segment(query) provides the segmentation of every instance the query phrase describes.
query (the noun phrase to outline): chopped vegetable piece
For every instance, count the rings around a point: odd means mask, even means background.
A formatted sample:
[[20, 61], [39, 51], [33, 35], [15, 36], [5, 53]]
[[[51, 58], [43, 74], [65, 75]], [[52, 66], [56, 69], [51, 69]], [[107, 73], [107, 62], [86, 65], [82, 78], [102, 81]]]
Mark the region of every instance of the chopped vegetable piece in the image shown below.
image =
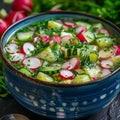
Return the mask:
[[66, 80], [74, 78], [75, 75], [73, 75], [75, 74], [68, 70], [62, 70], [59, 72], [59, 77], [60, 75], [61, 79]]
[[22, 41], [26, 41], [31, 39], [33, 36], [34, 32], [30, 31], [31, 32], [21, 32], [17, 33], [17, 36], [18, 40]]
[[89, 82], [91, 82], [91, 80], [89, 76], [90, 75], [84, 74], [80, 74], [82, 75], [78, 75], [72, 80], [72, 84], [81, 84]]
[[53, 78], [46, 74], [42, 72], [40, 72], [38, 73], [36, 78], [41, 81], [49, 82], [53, 82], [55, 80]]

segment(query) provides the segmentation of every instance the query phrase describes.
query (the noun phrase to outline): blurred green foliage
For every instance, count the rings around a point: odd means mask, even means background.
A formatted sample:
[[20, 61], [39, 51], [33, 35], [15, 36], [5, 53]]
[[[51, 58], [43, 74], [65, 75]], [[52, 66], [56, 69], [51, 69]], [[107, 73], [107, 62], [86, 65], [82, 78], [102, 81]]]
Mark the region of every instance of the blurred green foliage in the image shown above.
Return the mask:
[[70, 11], [80, 11], [85, 12], [96, 15], [100, 17], [104, 18], [112, 22], [120, 27], [120, 23], [119, 19], [120, 13], [120, 0], [100, 0], [102, 1], [98, 0], [64, 0], [66, 1], [62, 0], [43, 0], [39, 1], [37, 0], [33, 0], [35, 8], [34, 6], [34, 8], [32, 13], [38, 13], [47, 11], [54, 7], [58, 7], [63, 10]]

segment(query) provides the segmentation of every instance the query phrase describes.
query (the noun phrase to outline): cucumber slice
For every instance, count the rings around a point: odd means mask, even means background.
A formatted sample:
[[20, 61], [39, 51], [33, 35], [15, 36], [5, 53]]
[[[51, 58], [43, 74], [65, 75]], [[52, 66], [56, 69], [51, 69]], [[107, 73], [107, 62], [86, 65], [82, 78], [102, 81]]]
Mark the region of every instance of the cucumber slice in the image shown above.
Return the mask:
[[95, 23], [94, 25], [93, 23], [93, 28], [97, 28], [95, 29], [99, 28], [103, 28], [103, 25], [100, 23]]
[[47, 67], [42, 67], [41, 70], [43, 72], [50, 75], [60, 72], [58, 71], [61, 70], [61, 66], [45, 66]]
[[96, 39], [97, 45], [101, 48], [105, 47], [109, 47], [113, 45], [113, 38], [107, 37], [101, 37]]
[[89, 56], [90, 61], [94, 63], [97, 62], [98, 58], [98, 54], [96, 53], [90, 53]]
[[112, 61], [115, 66], [119, 66], [120, 64], [120, 55], [116, 56], [115, 56], [109, 59], [112, 60]]
[[85, 66], [84, 69], [86, 74], [87, 74], [92, 78], [96, 77], [94, 78], [99, 78], [101, 74], [101, 69], [98, 65], [94, 65], [92, 66], [88, 67], [90, 66]]
[[72, 84], [81, 84], [86, 83], [91, 81], [90, 77], [88, 76], [90, 75], [84, 74], [80, 74], [82, 75], [78, 75], [72, 80]]
[[90, 43], [94, 42], [95, 38], [95, 35], [90, 31], [86, 31], [88, 32], [84, 32], [82, 33], [86, 39], [88, 43]]
[[75, 25], [80, 26], [84, 26], [87, 30], [91, 28], [91, 24], [85, 22], [79, 21], [75, 23], [77, 24]]
[[53, 78], [46, 74], [42, 72], [40, 72], [38, 73], [36, 78], [41, 81], [49, 82], [53, 82], [55, 80]]
[[24, 68], [21, 68], [20, 71], [21, 72], [26, 75], [31, 77], [32, 75], [32, 73], [28, 70]]
[[49, 29], [60, 28], [58, 29], [62, 28], [63, 25], [54, 21], [48, 21], [48, 29]]
[[21, 32], [17, 33], [17, 36], [18, 40], [23, 41], [25, 41], [31, 39], [34, 33], [35, 32], [29, 31], [31, 32]]
[[55, 55], [52, 51], [50, 47], [49, 47], [45, 48], [45, 49], [36, 55], [38, 56], [36, 57], [41, 58], [49, 62], [55, 62], [57, 59]]

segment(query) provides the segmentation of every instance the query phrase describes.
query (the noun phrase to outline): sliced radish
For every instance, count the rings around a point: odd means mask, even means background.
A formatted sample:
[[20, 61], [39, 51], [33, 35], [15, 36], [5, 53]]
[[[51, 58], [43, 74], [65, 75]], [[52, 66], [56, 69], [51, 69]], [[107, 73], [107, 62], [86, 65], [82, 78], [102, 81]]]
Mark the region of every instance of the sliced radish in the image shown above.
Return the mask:
[[80, 66], [80, 62], [77, 58], [73, 58], [63, 64], [62, 67], [64, 69], [71, 70], [75, 70], [79, 68]]
[[45, 35], [42, 36], [42, 41], [45, 42], [45, 43], [50, 41], [50, 40], [49, 36]]
[[68, 70], [62, 70], [59, 72], [59, 76], [63, 79], [67, 79], [65, 80], [70, 79], [74, 78], [75, 74], [74, 76], [74, 73]]
[[62, 36], [61, 39], [61, 45], [64, 46], [67, 44], [69, 44], [71, 42], [72, 38], [70, 35], [64, 35], [66, 36]]
[[108, 32], [109, 31], [103, 28], [100, 28], [96, 30], [96, 34], [102, 33], [100, 34], [103, 34], [105, 36], [109, 36], [111, 34]]
[[76, 35], [78, 39], [82, 42], [87, 42], [87, 41], [84, 35], [80, 32], [81, 33], [79, 33]]
[[80, 26], [76, 28], [76, 32], [77, 34], [80, 33], [85, 32], [86, 28], [85, 30], [85, 26]]
[[70, 28], [74, 28], [75, 27], [75, 23], [69, 22], [64, 22], [64, 26], [66, 26]]
[[28, 57], [30, 58], [25, 58], [22, 62], [22, 64], [29, 68], [29, 69], [34, 70], [38, 69], [42, 64], [41, 60], [39, 58], [33, 57]]
[[66, 62], [62, 65], [63, 70], [64, 69], [69, 69], [70, 67], [70, 62], [68, 61]]
[[12, 44], [7, 44], [7, 47], [6, 45], [5, 50], [9, 53], [14, 53], [18, 52], [18, 45], [14, 43], [10, 43]]
[[115, 52], [115, 55], [120, 55], [120, 45], [115, 45], [115, 50], [116, 48]]
[[39, 36], [35, 36], [33, 39], [33, 43], [39, 42], [40, 40]]
[[9, 26], [8, 22], [4, 21], [5, 20], [0, 19], [0, 35], [1, 37], [4, 32]]
[[29, 42], [26, 42], [26, 44], [25, 42], [21, 48], [21, 52], [28, 55], [28, 54], [32, 54], [30, 53], [35, 50], [35, 48], [33, 44]]
[[55, 35], [52, 37], [52, 40], [56, 41], [59, 45], [61, 41], [61, 40], [59, 36]]
[[12, 10], [19, 11], [21, 11], [25, 13], [26, 14], [30, 13], [33, 7], [33, 3], [32, 0], [14, 0], [14, 1], [12, 5]]
[[104, 68], [111, 68], [113, 66], [113, 62], [110, 60], [102, 60], [100, 64], [101, 67]]
[[10, 25], [18, 21], [19, 20], [23, 19], [24, 17], [25, 19], [25, 16], [22, 12], [18, 11], [13, 11], [11, 12], [7, 15], [5, 19]]
[[105, 76], [111, 73], [110, 69], [102, 69], [102, 76]]
[[101, 49], [99, 52], [99, 58], [104, 59], [112, 57], [114, 54], [114, 49], [110, 48], [108, 49], [110, 50], [105, 49]]
[[68, 70], [75, 70], [79, 68], [80, 66], [80, 62], [77, 58], [74, 58], [70, 59], [69, 63], [70, 61], [70, 68], [69, 66]]
[[13, 62], [23, 61], [22, 60], [24, 59], [25, 55], [21, 53], [16, 53], [9, 55], [11, 56], [10, 60]]

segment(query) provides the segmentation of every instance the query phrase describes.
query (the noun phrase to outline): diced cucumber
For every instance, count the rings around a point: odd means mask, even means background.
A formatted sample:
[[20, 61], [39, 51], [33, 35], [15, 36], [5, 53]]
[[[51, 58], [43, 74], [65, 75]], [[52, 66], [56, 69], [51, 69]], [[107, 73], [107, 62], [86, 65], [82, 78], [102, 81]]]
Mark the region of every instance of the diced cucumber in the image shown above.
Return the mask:
[[76, 50], [78, 49], [74, 48], [64, 48], [63, 56], [64, 58], [68, 58], [72, 56], [76, 56], [77, 54], [77, 52], [80, 52]]
[[[86, 45], [88, 46], [84, 46], [80, 48], [64, 48], [64, 50], [63, 54], [64, 58], [68, 58], [72, 56], [80, 56], [78, 57], [85, 55], [90, 55], [88, 54], [92, 53], [96, 54], [98, 51], [98, 46], [94, 45]], [[97, 56], [98, 56], [98, 55], [97, 54]]]
[[77, 69], [75, 70], [78, 74], [82, 74], [86, 72], [82, 69]]
[[77, 26], [82, 26], [86, 27], [87, 30], [91, 28], [91, 24], [85, 22], [79, 21], [77, 22], [76, 23]]
[[85, 66], [84, 69], [87, 75], [88, 74], [92, 79], [92, 77], [99, 78], [101, 74], [101, 69], [98, 65], [94, 65], [92, 66], [88, 67], [90, 66]]
[[119, 66], [120, 64], [120, 55], [116, 56], [110, 58], [115, 66]]
[[58, 29], [62, 28], [63, 25], [54, 21], [48, 21], [48, 29], [49, 29], [60, 28]]
[[113, 45], [113, 38], [107, 37], [99, 37], [101, 38], [97, 38], [96, 41], [98, 46], [102, 48], [105, 47], [109, 47]]
[[100, 23], [95, 23], [94, 25], [93, 23], [93, 28], [97, 28], [95, 29], [99, 28], [103, 28], [103, 25]]
[[23, 41], [25, 41], [31, 39], [34, 33], [35, 32], [29, 31], [31, 32], [21, 32], [17, 33], [17, 36], [18, 40]]
[[71, 48], [64, 48], [63, 57], [65, 58], [69, 58], [71, 55]]
[[85, 32], [82, 33], [86, 39], [88, 43], [92, 43], [95, 39], [95, 34], [94, 36], [93, 32], [89, 31]]
[[55, 80], [53, 78], [46, 74], [42, 72], [40, 72], [38, 73], [36, 78], [41, 81], [49, 82], [53, 82]]
[[90, 61], [94, 63], [97, 62], [98, 58], [98, 54], [96, 53], [90, 53], [89, 56]]
[[90, 52], [98, 52], [98, 46], [96, 45], [88, 45], [88, 48]]
[[57, 58], [59, 58], [61, 54], [61, 45], [56, 42], [54, 43], [53, 44], [51, 48], [52, 52], [54, 53]]
[[62, 31], [61, 33], [61, 37], [68, 36], [72, 37], [74, 36], [70, 33]]
[[72, 84], [81, 84], [86, 83], [91, 81], [90, 77], [88, 76], [90, 75], [84, 74], [80, 74], [82, 75], [78, 75], [72, 80]]
[[45, 48], [45, 49], [36, 55], [38, 56], [36, 57], [41, 58], [49, 62], [54, 62], [58, 59], [57, 58], [55, 55], [52, 51], [50, 47], [49, 47]]
[[57, 73], [58, 73], [61, 68], [61, 66], [45, 66], [47, 67], [42, 67], [40, 70], [45, 73], [51, 75]]
[[81, 52], [76, 54], [78, 55], [79, 53], [79, 56], [85, 56], [91, 54], [89, 53], [94, 53], [98, 52], [98, 46], [94, 45], [86, 45], [84, 46], [80, 47], [82, 48], [77, 48], [81, 50], [76, 50], [79, 52]]
[[21, 72], [26, 75], [31, 77], [32, 75], [32, 73], [28, 70], [25, 68], [21, 68], [20, 71]]

